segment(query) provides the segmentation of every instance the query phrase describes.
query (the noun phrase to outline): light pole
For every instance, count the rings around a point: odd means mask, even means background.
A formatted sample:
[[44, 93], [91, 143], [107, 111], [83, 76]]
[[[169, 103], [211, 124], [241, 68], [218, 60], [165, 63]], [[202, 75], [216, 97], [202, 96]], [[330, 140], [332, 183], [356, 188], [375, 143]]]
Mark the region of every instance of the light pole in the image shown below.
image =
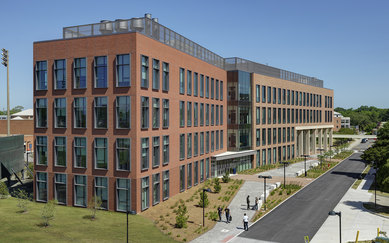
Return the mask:
[[126, 200], [126, 209], [127, 225], [126, 229], [127, 233], [127, 243], [129, 242], [128, 232], [129, 230], [128, 224], [129, 208], [129, 187], [130, 189], [129, 184], [129, 180], [126, 181], [127, 190], [126, 197], [127, 197]]
[[307, 177], [306, 163], [307, 157], [311, 157], [308, 155], [302, 155], [304, 158], [304, 165], [305, 177]]
[[284, 168], [284, 188], [285, 190], [286, 180], [286, 174], [285, 176], [286, 172], [285, 174], [286, 170], [285, 172], [286, 168], [285, 170], [287, 164], [288, 166], [290, 162], [285, 162], [281, 161], [280, 164], [283, 164]]
[[203, 193], [203, 228], [205, 225], [205, 192], [211, 192], [211, 189], [207, 188], [209, 189], [204, 189], [204, 188], [202, 189]]
[[323, 163], [322, 159], [323, 160], [322, 154], [323, 153], [321, 152], [325, 150], [323, 148], [319, 148], [316, 150], [320, 151], [320, 164], [322, 167], [322, 161]]
[[272, 176], [265, 176], [259, 175], [258, 178], [263, 178], [264, 180], [264, 211], [266, 211], [266, 179], [272, 179]]
[[7, 69], [7, 136], [10, 136], [10, 115], [9, 98], [9, 59], [8, 50], [7, 50], [4, 48], [2, 48], [2, 65], [4, 65]]
[[336, 212], [332, 210], [332, 211], [329, 212], [330, 217], [331, 216], [338, 215], [339, 217], [339, 233], [340, 237], [339, 241], [340, 240], [339, 242], [341, 243], [342, 242], [341, 238], [342, 240], [341, 233], [341, 211], [337, 212]]

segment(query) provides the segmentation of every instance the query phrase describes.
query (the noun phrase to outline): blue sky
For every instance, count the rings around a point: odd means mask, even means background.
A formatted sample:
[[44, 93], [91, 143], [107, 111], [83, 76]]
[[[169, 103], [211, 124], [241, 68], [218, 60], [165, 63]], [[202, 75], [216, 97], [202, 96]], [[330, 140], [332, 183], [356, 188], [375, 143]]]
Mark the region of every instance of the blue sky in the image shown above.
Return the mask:
[[[389, 109], [389, 1], [383, 0], [362, 1], [358, 0], [333, 0], [319, 1], [305, 0], [283, 1], [279, 0], [265, 1], [205, 1], [201, 0], [191, 1], [109, 1], [69, 0], [64, 2], [50, 1], [18, 1], [2, 0], [0, 20], [2, 26], [0, 36], [0, 48], [10, 49], [11, 106], [21, 105], [31, 109], [33, 105], [33, 42], [38, 41], [62, 38], [62, 28], [68, 26], [95, 23], [103, 19], [113, 20], [118, 18], [127, 19], [134, 17], [141, 17], [147, 12], [158, 18], [160, 23], [179, 33], [223, 57], [236, 56], [290, 71], [322, 79], [326, 88], [335, 89], [335, 107], [355, 108], [365, 104]], [[6, 68], [0, 66], [0, 110], [6, 109]]]

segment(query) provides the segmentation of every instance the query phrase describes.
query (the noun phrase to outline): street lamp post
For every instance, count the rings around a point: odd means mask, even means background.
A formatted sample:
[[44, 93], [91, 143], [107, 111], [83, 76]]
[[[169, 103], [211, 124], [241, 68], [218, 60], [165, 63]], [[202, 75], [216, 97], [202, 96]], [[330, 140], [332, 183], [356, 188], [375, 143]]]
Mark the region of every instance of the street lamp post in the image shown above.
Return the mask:
[[264, 209], [266, 212], [266, 179], [272, 179], [272, 176], [267, 176], [259, 175], [258, 178], [263, 178], [264, 180]]
[[126, 197], [127, 197], [126, 200], [126, 209], [127, 225], [126, 229], [127, 233], [127, 243], [129, 242], [128, 232], [129, 230], [128, 224], [129, 224], [128, 218], [129, 216], [129, 190], [130, 186], [129, 188], [129, 180], [126, 181], [127, 190]]
[[323, 160], [322, 154], [323, 153], [321, 152], [325, 150], [323, 148], [319, 148], [316, 150], [320, 151], [320, 164], [322, 167], [322, 161], [323, 163], [322, 159]]
[[7, 50], [4, 48], [2, 48], [2, 65], [4, 65], [7, 69], [7, 136], [10, 136], [10, 119], [9, 96], [9, 57], [8, 50]]
[[332, 211], [329, 212], [330, 217], [331, 216], [338, 215], [339, 217], [339, 233], [340, 237], [339, 239], [340, 241], [338, 242], [342, 243], [341, 230], [341, 211], [337, 212], [336, 212], [332, 210]]
[[286, 170], [285, 172], [286, 168], [285, 170], [287, 164], [288, 166], [290, 162], [284, 162], [282, 161], [279, 163], [283, 164], [284, 168], [284, 188], [285, 190], [286, 180], [286, 174], [285, 176], [286, 172], [285, 174]]
[[305, 177], [307, 177], [306, 163], [307, 157], [309, 157], [309, 155], [302, 155], [304, 158], [304, 165]]
[[210, 192], [212, 191], [208, 188], [209, 189], [203, 189], [205, 188], [202, 189], [203, 193], [203, 227], [205, 227], [205, 192]]

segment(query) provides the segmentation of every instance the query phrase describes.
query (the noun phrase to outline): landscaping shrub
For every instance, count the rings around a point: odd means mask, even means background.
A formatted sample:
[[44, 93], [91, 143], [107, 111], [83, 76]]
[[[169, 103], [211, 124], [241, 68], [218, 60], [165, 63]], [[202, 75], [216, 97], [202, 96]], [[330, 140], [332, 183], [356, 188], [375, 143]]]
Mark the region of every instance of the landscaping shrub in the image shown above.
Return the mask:
[[209, 217], [207, 217], [211, 220], [216, 221], [220, 218], [218, 216], [218, 212], [216, 211], [212, 211], [209, 213]]
[[3, 199], [8, 197], [9, 193], [8, 189], [5, 183], [1, 181], [0, 182], [0, 199]]
[[219, 193], [221, 191], [221, 187], [220, 183], [219, 178], [214, 178], [214, 182], [213, 180], [214, 184], [214, 191], [215, 193]]
[[47, 202], [42, 209], [41, 214], [41, 216], [43, 220], [43, 226], [47, 227], [48, 225], [49, 227], [49, 221], [53, 219], [54, 219], [55, 214], [55, 206], [57, 203], [57, 201], [55, 200], [51, 200]]
[[102, 202], [101, 198], [97, 196], [93, 196], [88, 203], [88, 209], [90, 210], [91, 216], [90, 214], [90, 219], [92, 220], [96, 219], [96, 216], [97, 210], [101, 208]]
[[[198, 204], [200, 207], [207, 207], [209, 204], [208, 196], [206, 192], [200, 192], [200, 199]], [[204, 206], [203, 205], [204, 203]]]
[[18, 189], [17, 191], [13, 193], [13, 196], [17, 198], [17, 204], [18, 208], [20, 208], [22, 212], [26, 212], [28, 211], [28, 207], [31, 199], [28, 193], [24, 190]]
[[229, 173], [225, 173], [227, 174], [223, 175], [222, 179], [223, 183], [227, 183], [231, 180], [229, 176]]
[[187, 214], [187, 208], [185, 204], [183, 203], [180, 205], [179, 206], [177, 211], [176, 222], [176, 227], [178, 228], [182, 228], [187, 227], [187, 221], [189, 217], [189, 216], [185, 215]]

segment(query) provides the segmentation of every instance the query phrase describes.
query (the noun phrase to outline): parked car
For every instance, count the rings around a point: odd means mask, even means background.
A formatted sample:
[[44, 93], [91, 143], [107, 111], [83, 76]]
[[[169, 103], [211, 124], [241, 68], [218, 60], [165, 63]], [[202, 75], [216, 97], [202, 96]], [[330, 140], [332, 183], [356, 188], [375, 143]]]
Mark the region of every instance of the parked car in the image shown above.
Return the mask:
[[361, 141], [361, 143], [365, 143], [369, 140], [367, 138], [363, 138]]

